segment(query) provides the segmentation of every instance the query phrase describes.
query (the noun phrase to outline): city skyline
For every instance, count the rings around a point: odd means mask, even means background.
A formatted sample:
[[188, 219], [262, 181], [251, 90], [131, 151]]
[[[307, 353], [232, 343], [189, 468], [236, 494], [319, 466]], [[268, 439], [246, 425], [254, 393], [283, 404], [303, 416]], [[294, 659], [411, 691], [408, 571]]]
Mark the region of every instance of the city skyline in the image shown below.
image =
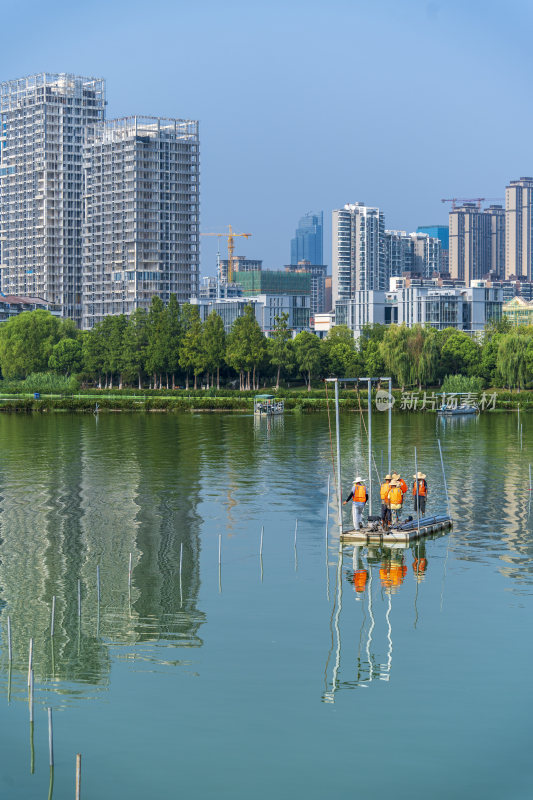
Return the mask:
[[[531, 54], [527, 35], [533, 16], [533, 8], [524, 2], [513, 4], [504, 16], [495, 2], [484, 3], [482, 27], [477, 9], [457, 2], [380, 2], [366, 6], [335, 0], [326, 7], [316, 2], [271, 3], [268, 8], [233, 1], [231, 13], [207, 0], [207, 9], [155, 1], [151, 15], [133, 13], [141, 5], [92, 3], [94, 13], [82, 16], [59, 1], [46, 8], [30, 0], [26, 7], [33, 23], [29, 33], [23, 16], [14, 6], [5, 9], [4, 26], [11, 32], [3, 49], [1, 76], [7, 80], [47, 69], [107, 77], [110, 118], [142, 113], [199, 120], [202, 137], [202, 230], [217, 231], [228, 224], [254, 235], [240, 250], [244, 256], [263, 259], [266, 267], [287, 264], [287, 248], [297, 220], [309, 209], [333, 209], [355, 197], [382, 209], [392, 228], [411, 231], [419, 224], [445, 223], [447, 215], [440, 197], [499, 196], [509, 177], [530, 174], [531, 153], [527, 135], [513, 135], [511, 148], [504, 145], [510, 140], [509, 122], [520, 108], [521, 132], [527, 130], [531, 112], [526, 102]], [[364, 125], [358, 101], [346, 102], [344, 73], [350, 63], [372, 75], [372, 80], [360, 85]], [[292, 46], [302, 37], [310, 51], [321, 52], [321, 67], [310, 76], [309, 64]], [[215, 272], [217, 240], [202, 241], [202, 273]], [[470, 74], [468, 91], [454, 76], [466, 58], [477, 67]], [[459, 155], [450, 143], [460, 130], [476, 147]], [[135, 57], [157, 43], [158, 57], [152, 64]], [[331, 250], [330, 231], [326, 223], [324, 249], [326, 264]], [[176, 31], [187, 32], [180, 40], [180, 53], [176, 54]], [[234, 43], [224, 49], [224, 59], [220, 60], [221, 42]], [[419, 114], [413, 112], [412, 96], [419, 105]]]

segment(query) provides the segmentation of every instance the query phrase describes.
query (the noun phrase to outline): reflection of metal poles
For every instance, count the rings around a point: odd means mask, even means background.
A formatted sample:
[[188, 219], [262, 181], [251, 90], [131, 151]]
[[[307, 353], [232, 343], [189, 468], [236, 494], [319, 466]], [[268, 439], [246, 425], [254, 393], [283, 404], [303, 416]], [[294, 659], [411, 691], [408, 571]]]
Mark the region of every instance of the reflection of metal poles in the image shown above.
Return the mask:
[[391, 474], [392, 465], [391, 467], [392, 461], [392, 378], [389, 378], [389, 397], [388, 420], [388, 473]]
[[371, 393], [372, 385], [371, 378], [368, 378], [367, 384], [368, 388], [367, 409], [368, 407], [368, 458], [369, 480], [369, 512], [368, 510], [369, 517], [372, 513], [372, 425], [371, 402]]
[[338, 521], [340, 532], [341, 534], [343, 531], [342, 508], [342, 494], [341, 471], [341, 460], [340, 437], [339, 406], [339, 383], [337, 378], [335, 381], [335, 403], [336, 425], [336, 438], [337, 460], [337, 490], [338, 512]]
[[387, 671], [386, 679], [389, 680], [390, 676], [392, 660], [392, 652], [393, 648], [392, 639], [392, 629], [390, 620], [391, 606], [391, 593], [389, 590], [388, 597], [388, 608], [386, 614], [386, 619], [388, 630], [387, 637], [388, 635], [388, 654], [386, 671]]
[[420, 537], [420, 520], [419, 487], [418, 471], [417, 460], [417, 450], [415, 445], [414, 451], [415, 461], [415, 477], [416, 493], [417, 515], [417, 527], [418, 537]]
[[437, 440], [439, 449], [442, 471], [443, 475], [443, 479], [446, 497], [448, 516], [452, 517], [451, 516], [449, 500], [445, 471], [443, 460], [442, 451], [441, 446], [440, 439]]
[[372, 635], [375, 624], [372, 607], [372, 569], [369, 565], [369, 584], [368, 589], [369, 593], [368, 598], [368, 610], [371, 622], [368, 633], [366, 650], [369, 668], [369, 680], [373, 681], [373, 672], [370, 647], [372, 642]]
[[336, 658], [332, 676], [332, 697], [334, 703], [334, 696], [337, 686], [337, 677], [340, 665], [341, 651], [341, 640], [339, 622], [342, 605], [342, 545], [339, 541], [338, 571], [337, 576], [338, 591], [337, 600], [337, 611], [335, 617], [335, 629], [337, 641]]

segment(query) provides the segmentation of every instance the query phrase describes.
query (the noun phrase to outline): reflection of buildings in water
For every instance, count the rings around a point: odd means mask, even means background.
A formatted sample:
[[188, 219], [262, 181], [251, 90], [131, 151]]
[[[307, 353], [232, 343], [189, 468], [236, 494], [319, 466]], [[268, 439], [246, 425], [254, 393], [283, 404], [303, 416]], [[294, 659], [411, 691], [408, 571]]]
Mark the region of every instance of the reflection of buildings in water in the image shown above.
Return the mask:
[[[343, 588], [342, 573], [343, 550], [339, 552], [334, 606], [331, 618], [332, 645], [328, 655], [325, 673], [326, 684], [323, 701], [333, 703], [335, 699], [335, 692], [340, 688], [353, 688], [366, 686], [374, 680], [389, 681], [391, 672], [393, 651], [392, 600], [394, 594], [400, 590], [408, 575], [408, 561], [410, 560], [414, 579], [419, 584], [426, 576], [428, 560], [425, 541], [417, 541], [408, 546], [395, 545], [391, 547], [385, 546], [354, 547], [351, 568], [345, 570], [344, 577], [346, 582], [353, 587], [362, 617], [358, 635], [356, 639], [355, 672], [349, 679], [341, 679], [341, 620]], [[331, 661], [331, 681], [328, 676]], [[415, 600], [418, 593], [417, 585]]]
[[[190, 447], [181, 447], [180, 433], [173, 439], [171, 459], [161, 458], [161, 452], [168, 452], [168, 431], [160, 424], [138, 425], [139, 419], [102, 418], [97, 430], [93, 419], [74, 417], [27, 418], [16, 420], [0, 414], [3, 454], [0, 477], [0, 578], [3, 625], [8, 613], [12, 619], [14, 670], [26, 670], [29, 640], [33, 636], [36, 681], [80, 681], [92, 684], [105, 684], [110, 668], [109, 648], [102, 641], [130, 644], [167, 639], [181, 645], [202, 644], [196, 633], [204, 617], [196, 608], [199, 580], [198, 519], [194, 511], [198, 500], [198, 459], [191, 458]], [[77, 577], [82, 581], [82, 619], [79, 627], [77, 611]], [[56, 595], [53, 649], [50, 637], [51, 596]], [[101, 600], [99, 621], [97, 611], [96, 565], [100, 566]], [[133, 558], [131, 605], [128, 590], [129, 552]], [[179, 559], [183, 542], [183, 565], [180, 588]], [[187, 455], [187, 469], [177, 469]], [[164, 475], [158, 464], [165, 461]]]

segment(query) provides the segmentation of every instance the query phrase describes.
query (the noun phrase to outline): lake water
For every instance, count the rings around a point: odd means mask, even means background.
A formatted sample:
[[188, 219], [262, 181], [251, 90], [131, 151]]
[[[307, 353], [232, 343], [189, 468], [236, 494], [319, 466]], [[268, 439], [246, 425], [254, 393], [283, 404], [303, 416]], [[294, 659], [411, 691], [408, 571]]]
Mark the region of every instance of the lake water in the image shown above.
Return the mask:
[[[406, 549], [344, 547], [340, 558], [333, 496], [327, 551], [325, 535], [326, 491], [331, 455], [327, 415], [290, 415], [265, 421], [242, 415], [198, 414], [0, 416], [0, 669], [0, 797], [11, 800], [49, 797], [47, 707], [53, 708], [55, 760], [53, 798], [74, 798], [75, 753], [83, 753], [82, 799], [155, 798], [243, 799], [354, 797], [358, 798], [531, 798], [533, 548], [529, 484], [533, 419], [523, 414], [524, 446], [520, 450], [516, 415], [484, 413], [478, 419], [437, 420], [434, 415], [393, 415], [393, 466], [411, 481], [415, 446], [430, 489], [428, 511], [445, 512], [437, 438], [441, 438], [455, 526], [452, 533]], [[367, 444], [357, 413], [341, 417], [344, 497], [356, 472], [367, 478]], [[34, 639], [35, 709], [33, 775], [27, 695], [29, 637]], [[386, 457], [386, 415], [373, 414], [374, 454], [378, 471]], [[6, 616], [11, 615], [14, 661], [9, 678]], [[56, 597], [53, 640], [50, 631], [52, 597]], [[81, 622], [78, 618], [77, 580], [82, 588]], [[133, 554], [131, 591], [128, 587], [129, 553]], [[263, 560], [259, 556], [261, 525], [264, 529]], [[98, 608], [97, 565], [100, 569], [100, 603]], [[222, 565], [218, 567], [219, 534]]]

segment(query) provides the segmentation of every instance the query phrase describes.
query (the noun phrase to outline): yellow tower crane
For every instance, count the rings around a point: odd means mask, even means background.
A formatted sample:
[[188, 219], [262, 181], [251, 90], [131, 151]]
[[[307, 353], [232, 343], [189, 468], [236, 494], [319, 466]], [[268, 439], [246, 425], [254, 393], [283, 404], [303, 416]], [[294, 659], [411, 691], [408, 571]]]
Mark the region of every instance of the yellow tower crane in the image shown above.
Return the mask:
[[[247, 233], [238, 233], [234, 232], [231, 225], [228, 225], [228, 233], [201, 233], [202, 236], [208, 236], [227, 237], [228, 257], [228, 272], [227, 279], [228, 283], [231, 283], [233, 278], [234, 237], [240, 237], [249, 238], [253, 234]], [[220, 274], [218, 278], [222, 280], [222, 275]]]

